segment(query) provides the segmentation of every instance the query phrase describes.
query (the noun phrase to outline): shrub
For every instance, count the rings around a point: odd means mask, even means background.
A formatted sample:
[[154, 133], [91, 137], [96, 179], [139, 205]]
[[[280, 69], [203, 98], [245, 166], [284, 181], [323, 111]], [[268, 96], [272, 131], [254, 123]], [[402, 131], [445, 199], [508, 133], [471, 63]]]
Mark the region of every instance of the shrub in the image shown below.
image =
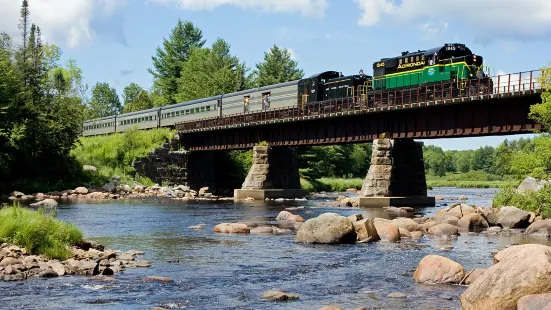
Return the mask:
[[517, 193], [515, 187], [508, 187], [503, 189], [498, 193], [494, 197], [492, 204], [494, 207], [513, 206], [526, 211], [535, 213], [545, 218], [551, 217], [551, 186], [546, 185], [538, 191], [528, 191], [524, 193]]

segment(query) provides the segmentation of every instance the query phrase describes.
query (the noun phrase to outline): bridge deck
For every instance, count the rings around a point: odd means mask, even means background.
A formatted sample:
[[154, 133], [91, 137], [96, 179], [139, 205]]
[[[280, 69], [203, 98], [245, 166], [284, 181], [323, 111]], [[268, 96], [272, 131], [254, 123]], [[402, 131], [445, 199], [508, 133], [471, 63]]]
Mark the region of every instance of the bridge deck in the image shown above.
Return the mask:
[[452, 92], [453, 83], [443, 83], [431, 86], [426, 92], [422, 93], [420, 88], [404, 90], [368, 93], [369, 100], [363, 100], [358, 97], [350, 97], [339, 100], [331, 100], [312, 104], [305, 107], [294, 106], [235, 114], [177, 123], [175, 128], [183, 133], [188, 133], [232, 129], [252, 126], [276, 124], [356, 115], [422, 108], [463, 103], [477, 101], [483, 102], [498, 99], [502, 99], [514, 97], [531, 96], [542, 92], [538, 79], [541, 73], [540, 71], [529, 71], [512, 74], [500, 75], [492, 78], [494, 84], [494, 88], [487, 88], [476, 82], [469, 81], [462, 90]]

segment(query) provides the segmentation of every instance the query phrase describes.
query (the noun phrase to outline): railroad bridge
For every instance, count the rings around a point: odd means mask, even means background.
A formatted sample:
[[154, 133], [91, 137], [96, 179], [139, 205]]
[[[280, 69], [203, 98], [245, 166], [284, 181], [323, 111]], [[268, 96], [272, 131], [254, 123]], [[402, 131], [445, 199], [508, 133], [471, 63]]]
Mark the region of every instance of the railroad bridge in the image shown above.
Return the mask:
[[443, 83], [424, 93], [415, 90], [374, 93], [370, 101], [354, 97], [317, 103], [306, 106], [297, 106], [229, 115], [180, 123], [176, 124], [180, 145], [205, 160], [208, 151], [244, 149], [254, 148], [253, 165], [241, 189], [234, 191], [237, 198], [251, 197], [257, 199], [272, 197], [294, 197], [301, 194], [295, 146], [355, 143], [373, 141], [373, 150], [370, 167], [360, 194], [361, 205], [434, 205], [434, 198], [427, 197], [426, 182], [421, 144], [412, 139], [422, 139], [521, 134], [541, 129], [541, 125], [528, 118], [530, 105], [541, 103], [541, 88], [538, 82], [539, 70], [493, 77], [494, 88], [484, 88], [471, 81], [459, 91], [443, 92], [454, 85]]

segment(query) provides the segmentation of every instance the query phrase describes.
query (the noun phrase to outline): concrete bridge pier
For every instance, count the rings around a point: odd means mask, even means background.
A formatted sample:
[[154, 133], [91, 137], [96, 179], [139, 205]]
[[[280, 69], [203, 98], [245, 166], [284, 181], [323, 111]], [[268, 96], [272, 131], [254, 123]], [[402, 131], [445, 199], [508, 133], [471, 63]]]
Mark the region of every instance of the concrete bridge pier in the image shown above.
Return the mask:
[[435, 197], [427, 197], [427, 189], [422, 148], [422, 142], [416, 142], [412, 139], [378, 139], [373, 141], [371, 164], [361, 190], [358, 202], [361, 207], [407, 206], [435, 206]]
[[303, 197], [307, 194], [301, 188], [296, 149], [291, 147], [253, 146], [253, 163], [245, 180], [242, 185], [242, 189], [234, 189], [234, 198], [239, 199], [252, 198], [256, 200], [264, 200], [267, 198], [298, 198]]

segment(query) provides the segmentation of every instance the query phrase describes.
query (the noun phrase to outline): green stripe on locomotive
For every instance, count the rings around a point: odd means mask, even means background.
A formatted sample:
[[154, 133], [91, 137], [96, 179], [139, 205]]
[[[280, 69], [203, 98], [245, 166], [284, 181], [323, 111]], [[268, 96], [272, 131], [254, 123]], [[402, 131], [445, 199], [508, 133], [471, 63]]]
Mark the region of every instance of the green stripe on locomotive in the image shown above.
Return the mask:
[[426, 83], [444, 82], [452, 80], [453, 78], [462, 79], [467, 79], [469, 76], [470, 70], [466, 62], [457, 62], [459, 63], [442, 64], [424, 67], [424, 68], [397, 73], [389, 74], [373, 78], [373, 86], [374, 90], [401, 88], [415, 86]]

